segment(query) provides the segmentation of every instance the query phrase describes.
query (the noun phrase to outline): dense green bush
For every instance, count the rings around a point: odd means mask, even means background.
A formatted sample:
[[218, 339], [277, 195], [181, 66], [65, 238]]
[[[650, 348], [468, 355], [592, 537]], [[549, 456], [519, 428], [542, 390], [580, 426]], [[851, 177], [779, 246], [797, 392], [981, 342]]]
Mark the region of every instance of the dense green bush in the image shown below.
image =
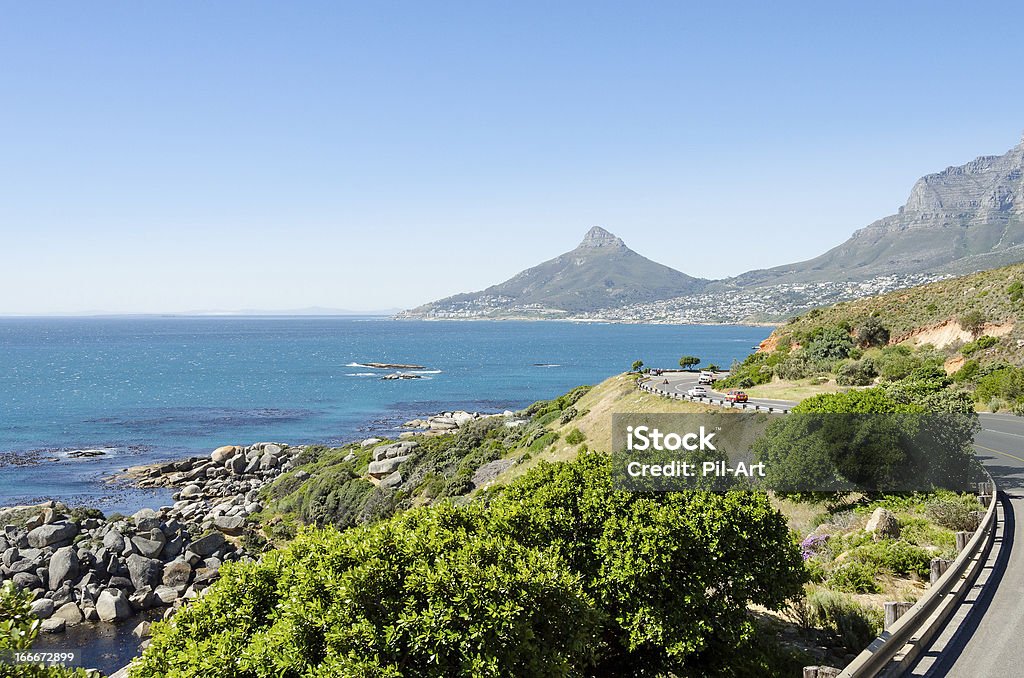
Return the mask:
[[920, 577], [928, 577], [931, 559], [933, 555], [930, 551], [902, 540], [885, 539], [860, 546], [849, 553], [849, 557], [854, 561], [868, 565], [872, 573], [882, 570], [886, 571], [893, 575], [904, 576], [915, 574]]
[[878, 374], [873, 361], [869, 357], [865, 359], [844, 363], [837, 372], [836, 380], [839, 385], [856, 386], [863, 386], [870, 385]]
[[976, 512], [983, 510], [982, 506], [973, 495], [959, 495], [947, 492], [943, 492], [925, 502], [925, 512], [929, 519], [942, 526], [955, 531], [972, 531], [977, 529], [978, 523]]
[[761, 493], [637, 495], [613, 489], [609, 457], [587, 453], [574, 463], [539, 465], [511, 485], [489, 495], [489, 502], [411, 509], [385, 521], [340, 532], [306, 530], [287, 548], [264, 555], [259, 563], [225, 565], [220, 579], [204, 596], [155, 629], [153, 641], [132, 676], [202, 676], [516, 676], [710, 674], [749, 657], [752, 626], [746, 607], [751, 603], [777, 609], [800, 591], [806, 574], [785, 520]]
[[890, 333], [878, 317], [872, 316], [862, 321], [857, 327], [855, 331], [858, 345], [863, 348], [879, 346], [885, 346], [888, 342], [890, 338]]
[[813, 330], [803, 338], [803, 352], [813, 361], [827, 361], [847, 358], [854, 345], [847, 328], [839, 327], [820, 327]]
[[565, 439], [566, 443], [573, 445], [577, 445], [584, 442], [586, 439], [586, 435], [577, 428], [573, 428], [567, 435]]
[[838, 591], [853, 593], [876, 593], [880, 590], [875, 580], [875, 570], [869, 565], [862, 562], [853, 561], [842, 564], [833, 569], [826, 581], [829, 587]]
[[[880, 387], [842, 393], [822, 394], [806, 399], [794, 408], [791, 415], [771, 422], [752, 448], [758, 460], [766, 464], [766, 487], [802, 500], [837, 500], [855, 489], [874, 494], [918, 488], [941, 487], [955, 481], [958, 488], [969, 482], [973, 468], [973, 436], [977, 429], [977, 415], [951, 410], [965, 403], [945, 390], [927, 397], [919, 403], [912, 395], [902, 398]], [[933, 417], [926, 413], [947, 406], [954, 414]]]
[[771, 353], [761, 352], [750, 353], [742, 362], [733, 364], [728, 377], [718, 382], [718, 388], [750, 388], [756, 385], [768, 383], [772, 380], [774, 366], [783, 360], [788, 353], [782, 349]]
[[994, 371], [979, 378], [975, 391], [975, 399], [980, 402], [986, 402], [997, 398], [1013, 403], [1024, 398], [1024, 368], [1006, 365], [998, 368]]
[[969, 356], [978, 351], [989, 348], [997, 344], [999, 340], [995, 337], [988, 335], [984, 335], [975, 340], [967, 343], [961, 347], [960, 352], [965, 356]]

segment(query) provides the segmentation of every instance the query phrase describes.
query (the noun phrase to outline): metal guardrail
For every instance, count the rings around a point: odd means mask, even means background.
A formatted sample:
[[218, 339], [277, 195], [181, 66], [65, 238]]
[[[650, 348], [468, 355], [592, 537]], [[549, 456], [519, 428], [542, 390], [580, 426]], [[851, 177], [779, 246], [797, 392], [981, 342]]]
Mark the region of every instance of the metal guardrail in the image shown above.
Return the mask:
[[[986, 471], [987, 495], [989, 499], [987, 510], [977, 530], [945, 572], [910, 609], [901, 616], [838, 674], [839, 678], [874, 678], [878, 676], [894, 677], [900, 675], [911, 666], [964, 597], [982, 568], [994, 538], [996, 523], [997, 487], [991, 475]], [[641, 390], [672, 399], [714, 403], [729, 407], [740, 405], [746, 410], [746, 403], [732, 403], [721, 399], [692, 397], [681, 393], [672, 393], [653, 388], [646, 382], [638, 382], [637, 386]], [[775, 408], [754, 404], [753, 409], [788, 414], [789, 408]]]
[[963, 599], [983, 566], [994, 537], [996, 522], [997, 490], [994, 480], [986, 470], [989, 502], [986, 513], [980, 525], [965, 547], [938, 581], [904, 614], [888, 629], [879, 636], [839, 674], [840, 678], [872, 678], [876, 676], [899, 676], [910, 667]]
[[712, 404], [716, 404], [723, 407], [733, 409], [748, 409], [756, 411], [764, 411], [770, 413], [789, 413], [790, 408], [784, 407], [763, 405], [755, 403], [734, 402], [721, 398], [691, 396], [684, 393], [670, 392], [652, 387], [647, 382], [638, 382], [638, 389], [670, 399]]

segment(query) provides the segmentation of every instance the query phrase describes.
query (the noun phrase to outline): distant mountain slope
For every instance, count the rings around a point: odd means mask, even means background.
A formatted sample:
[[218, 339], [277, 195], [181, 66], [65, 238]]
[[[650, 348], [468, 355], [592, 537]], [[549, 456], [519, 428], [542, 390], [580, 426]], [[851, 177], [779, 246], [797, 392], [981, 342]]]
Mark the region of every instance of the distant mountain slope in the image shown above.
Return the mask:
[[578, 247], [560, 256], [523, 271], [507, 281], [478, 292], [455, 295], [405, 312], [402, 317], [504, 317], [521, 315], [552, 316], [581, 313], [674, 297], [701, 291], [708, 281], [695, 278], [641, 256], [627, 247], [621, 239], [601, 227], [594, 227], [587, 233]]
[[846, 280], [863, 280], [882, 275], [922, 273], [968, 273], [1024, 260], [1024, 142], [1023, 138], [1021, 143], [1003, 155], [980, 157], [966, 164], [925, 176], [916, 182], [906, 203], [897, 214], [883, 218], [858, 231], [846, 242], [813, 259], [783, 266], [749, 272], [725, 281], [726, 285], [746, 287], [772, 285], [783, 283]]
[[973, 314], [983, 326], [980, 332], [1000, 338], [999, 342], [985, 353], [1018, 364], [1024, 359], [1024, 326], [1018, 322], [1024, 309], [1024, 263], [983, 271], [875, 296], [866, 297], [810, 311], [777, 328], [761, 347], [772, 351], [782, 338], [805, 336], [819, 327], [858, 327], [867, 317], [875, 317], [889, 330], [891, 342], [912, 341], [919, 343], [929, 343], [938, 348], [970, 340], [971, 334], [961, 326], [960, 320]]

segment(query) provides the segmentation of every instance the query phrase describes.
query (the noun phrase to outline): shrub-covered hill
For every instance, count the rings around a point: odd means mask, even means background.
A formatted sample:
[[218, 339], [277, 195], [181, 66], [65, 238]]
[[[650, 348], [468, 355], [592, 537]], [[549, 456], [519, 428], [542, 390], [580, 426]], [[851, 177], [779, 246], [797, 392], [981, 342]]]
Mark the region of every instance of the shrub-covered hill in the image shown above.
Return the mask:
[[888, 331], [890, 344], [910, 341], [919, 344], [927, 343], [943, 349], [970, 341], [973, 336], [986, 333], [1000, 339], [988, 352], [991, 357], [1020, 363], [1024, 357], [1024, 328], [1018, 321], [1024, 307], [1024, 263], [1009, 266], [936, 282], [882, 295], [864, 298], [810, 311], [777, 328], [763, 344], [763, 348], [770, 351], [790, 341], [800, 341], [818, 328], [840, 326], [856, 328], [868, 317], [876, 317]]
[[616, 676], [793, 675], [801, 664], [758, 634], [747, 606], [754, 604], [777, 610], [800, 591], [808, 576], [785, 519], [762, 493], [670, 493], [643, 495], [614, 489], [609, 456], [589, 452], [573, 462], [541, 465], [481, 501], [458, 506], [449, 502], [409, 510], [383, 521], [347, 530], [304, 531], [285, 548], [267, 554], [258, 562], [224, 565], [220, 580], [206, 594], [154, 629], [154, 639], [130, 673], [132, 677], [246, 676], [254, 678], [316, 676]]
[[300, 525], [332, 525], [341, 529], [386, 518], [398, 511], [447, 499], [461, 500], [481, 488], [507, 482], [541, 462], [574, 459], [582, 449], [610, 452], [612, 412], [689, 412], [706, 410], [708, 406], [668, 400], [635, 389], [635, 375], [615, 375], [594, 387], [582, 386], [554, 399], [539, 401], [510, 417], [491, 417], [472, 421], [451, 435], [414, 437], [416, 444], [398, 467], [403, 482], [395, 488], [382, 488], [366, 474], [375, 455], [394, 441], [384, 441], [366, 449], [356, 442], [339, 448], [309, 447], [297, 458], [296, 466], [263, 491], [265, 508], [260, 517], [267, 537], [277, 544], [293, 537]]
[[1010, 408], [1024, 413], [1024, 327], [1019, 320], [1024, 307], [1024, 265], [1014, 265], [811, 311], [776, 329], [754, 354], [735, 366], [722, 386], [748, 388], [771, 384], [761, 390], [786, 389], [791, 393], [892, 384], [906, 380], [956, 388], [971, 396], [979, 408], [994, 411]]

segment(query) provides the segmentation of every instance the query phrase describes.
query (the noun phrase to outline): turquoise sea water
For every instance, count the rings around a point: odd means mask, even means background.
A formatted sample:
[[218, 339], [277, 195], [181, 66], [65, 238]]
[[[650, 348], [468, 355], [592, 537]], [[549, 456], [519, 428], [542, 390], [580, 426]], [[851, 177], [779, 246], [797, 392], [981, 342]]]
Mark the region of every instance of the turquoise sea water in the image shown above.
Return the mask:
[[[513, 409], [625, 370], [638, 357], [651, 366], [674, 366], [681, 354], [693, 354], [724, 366], [745, 355], [770, 332], [765, 327], [604, 325], [551, 322], [428, 322], [365, 318], [170, 318], [0, 319], [0, 506], [51, 498], [124, 511], [167, 503], [166, 493], [130, 492], [102, 481], [125, 466], [206, 452], [220, 445], [272, 440], [290, 443], [340, 443], [394, 430], [405, 420], [447, 409], [490, 411]], [[425, 366], [420, 380], [380, 380], [389, 371], [358, 366], [367, 362], [413, 363]], [[103, 456], [75, 459], [68, 453], [83, 449], [103, 449]]]

